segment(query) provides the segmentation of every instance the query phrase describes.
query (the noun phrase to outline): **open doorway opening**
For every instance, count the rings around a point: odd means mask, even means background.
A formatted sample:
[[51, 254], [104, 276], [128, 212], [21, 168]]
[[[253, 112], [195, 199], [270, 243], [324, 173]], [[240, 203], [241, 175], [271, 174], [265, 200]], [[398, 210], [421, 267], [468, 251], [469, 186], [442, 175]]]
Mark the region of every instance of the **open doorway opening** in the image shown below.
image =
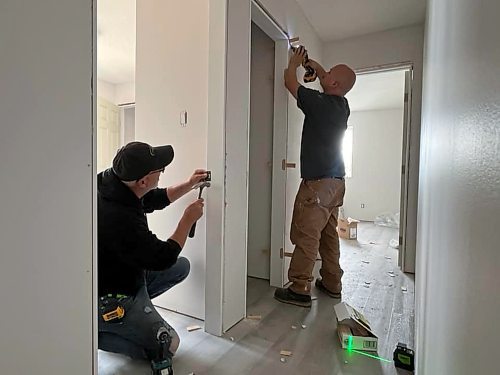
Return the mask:
[[274, 91], [275, 49], [273, 40], [259, 28], [256, 24], [252, 22], [251, 29], [251, 58], [250, 99], [249, 144], [248, 231], [247, 240], [247, 274], [251, 277], [269, 280], [270, 274], [271, 224], [273, 136]]
[[283, 260], [281, 254], [284, 245], [285, 217], [286, 171], [283, 167], [282, 161], [286, 159], [287, 131], [287, 94], [280, 78], [288, 60], [288, 36], [281, 28], [257, 2], [252, 2], [250, 55], [251, 59], [249, 87], [250, 91], [250, 103], [248, 148], [249, 152], [247, 240], [247, 308], [252, 304], [253, 296], [261, 286], [282, 286], [283, 278]]
[[97, 140], [97, 172], [109, 168], [118, 148], [135, 139], [135, 80], [136, 46], [136, 0], [128, 0], [119, 2], [108, 0], [97, 1]]
[[401, 66], [385, 70], [377, 70], [359, 74], [354, 88], [347, 96], [350, 104], [351, 112], [343, 146], [344, 158], [346, 166], [346, 193], [343, 206], [344, 216], [374, 224], [373, 230], [383, 229], [389, 237], [389, 246], [397, 249], [398, 263], [404, 270], [402, 263], [406, 244], [406, 228], [408, 172], [407, 168], [409, 154], [408, 143], [410, 128], [411, 66]]

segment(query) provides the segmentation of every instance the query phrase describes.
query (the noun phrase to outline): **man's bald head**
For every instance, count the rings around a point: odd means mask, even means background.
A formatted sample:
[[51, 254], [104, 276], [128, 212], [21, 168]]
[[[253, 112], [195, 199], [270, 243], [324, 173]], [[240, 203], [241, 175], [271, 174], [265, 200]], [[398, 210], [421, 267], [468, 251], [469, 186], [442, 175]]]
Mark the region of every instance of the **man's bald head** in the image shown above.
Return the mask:
[[344, 64], [340, 64], [333, 67], [322, 77], [320, 77], [320, 82], [326, 94], [344, 96], [351, 90], [355, 83], [356, 79], [356, 75], [352, 69]]

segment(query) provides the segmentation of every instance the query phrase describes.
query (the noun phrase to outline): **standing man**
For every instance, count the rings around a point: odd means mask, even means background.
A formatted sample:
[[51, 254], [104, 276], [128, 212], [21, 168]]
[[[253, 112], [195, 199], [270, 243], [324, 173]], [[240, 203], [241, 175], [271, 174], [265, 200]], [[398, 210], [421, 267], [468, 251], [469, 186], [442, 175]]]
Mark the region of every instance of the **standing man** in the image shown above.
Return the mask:
[[159, 176], [173, 160], [174, 154], [172, 145], [153, 147], [143, 142], [132, 142], [121, 148], [113, 160], [113, 166], [98, 175], [98, 313], [99, 349], [115, 352], [150, 361], [154, 374], [170, 373], [172, 357], [179, 346], [179, 338], [176, 332], [158, 313], [150, 300], [160, 295], [185, 279], [189, 275], [190, 265], [187, 259], [179, 256], [191, 227], [203, 214], [203, 199], [196, 200], [186, 208], [173, 234], [165, 241], [158, 239], [148, 228], [146, 214], [164, 208], [190, 191], [195, 184], [207, 177], [207, 171], [199, 169], [184, 183], [164, 189], [158, 189]]
[[306, 56], [304, 47], [298, 47], [290, 58], [288, 67], [285, 71], [285, 85], [289, 91], [297, 100], [297, 104], [305, 116], [302, 133], [300, 162], [302, 180], [295, 201], [291, 227], [291, 241], [295, 246], [287, 278], [293, 283], [287, 288], [278, 288], [274, 295], [276, 299], [282, 302], [307, 307], [311, 307], [311, 298], [310, 294], [313, 268], [319, 251], [322, 261], [320, 273], [322, 278], [316, 280], [316, 287], [331, 297], [340, 299], [342, 287], [341, 280], [343, 273], [339, 263], [340, 254], [337, 228], [338, 208], [342, 206], [345, 189], [345, 172], [341, 147], [350, 112], [348, 102], [344, 96], [350, 91], [356, 80], [355, 72], [346, 65], [336, 65], [327, 72], [315, 60], [309, 60], [308, 64], [317, 72], [323, 92], [306, 88], [298, 83], [296, 71]]

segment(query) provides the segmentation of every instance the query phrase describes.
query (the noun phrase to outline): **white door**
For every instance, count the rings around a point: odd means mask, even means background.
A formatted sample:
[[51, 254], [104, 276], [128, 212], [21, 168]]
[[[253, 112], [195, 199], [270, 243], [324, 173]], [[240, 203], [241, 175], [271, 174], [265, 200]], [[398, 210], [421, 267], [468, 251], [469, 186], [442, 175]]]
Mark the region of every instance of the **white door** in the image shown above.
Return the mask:
[[99, 172], [111, 167], [113, 159], [120, 145], [120, 131], [119, 110], [117, 106], [101, 97], [98, 97], [97, 110], [97, 171]]

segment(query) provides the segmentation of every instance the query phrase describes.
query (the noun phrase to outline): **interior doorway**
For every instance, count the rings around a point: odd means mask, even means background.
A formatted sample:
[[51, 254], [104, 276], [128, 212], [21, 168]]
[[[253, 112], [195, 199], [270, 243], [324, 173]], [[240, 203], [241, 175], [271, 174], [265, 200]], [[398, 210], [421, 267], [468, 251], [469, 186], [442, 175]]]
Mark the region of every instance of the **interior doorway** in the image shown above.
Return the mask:
[[248, 217], [247, 224], [247, 275], [268, 280], [271, 286], [283, 286], [284, 261], [282, 255], [284, 244], [286, 213], [286, 169], [282, 164], [286, 159], [288, 131], [288, 95], [281, 78], [288, 63], [289, 37], [283, 29], [257, 1], [251, 1], [251, 9], [250, 78], [248, 82], [250, 92], [249, 145]]
[[249, 142], [249, 172], [248, 205], [247, 263], [247, 276], [269, 280], [270, 274], [271, 224], [272, 180], [273, 146], [274, 87], [275, 53], [274, 41], [252, 21], [251, 28], [251, 57]]
[[356, 85], [347, 96], [351, 111], [343, 149], [346, 168], [346, 194], [343, 208], [345, 216], [364, 221], [369, 221], [381, 226], [397, 228], [389, 246], [399, 249], [398, 264], [404, 272], [407, 221], [409, 146], [412, 66], [407, 64], [402, 65], [358, 72]]

